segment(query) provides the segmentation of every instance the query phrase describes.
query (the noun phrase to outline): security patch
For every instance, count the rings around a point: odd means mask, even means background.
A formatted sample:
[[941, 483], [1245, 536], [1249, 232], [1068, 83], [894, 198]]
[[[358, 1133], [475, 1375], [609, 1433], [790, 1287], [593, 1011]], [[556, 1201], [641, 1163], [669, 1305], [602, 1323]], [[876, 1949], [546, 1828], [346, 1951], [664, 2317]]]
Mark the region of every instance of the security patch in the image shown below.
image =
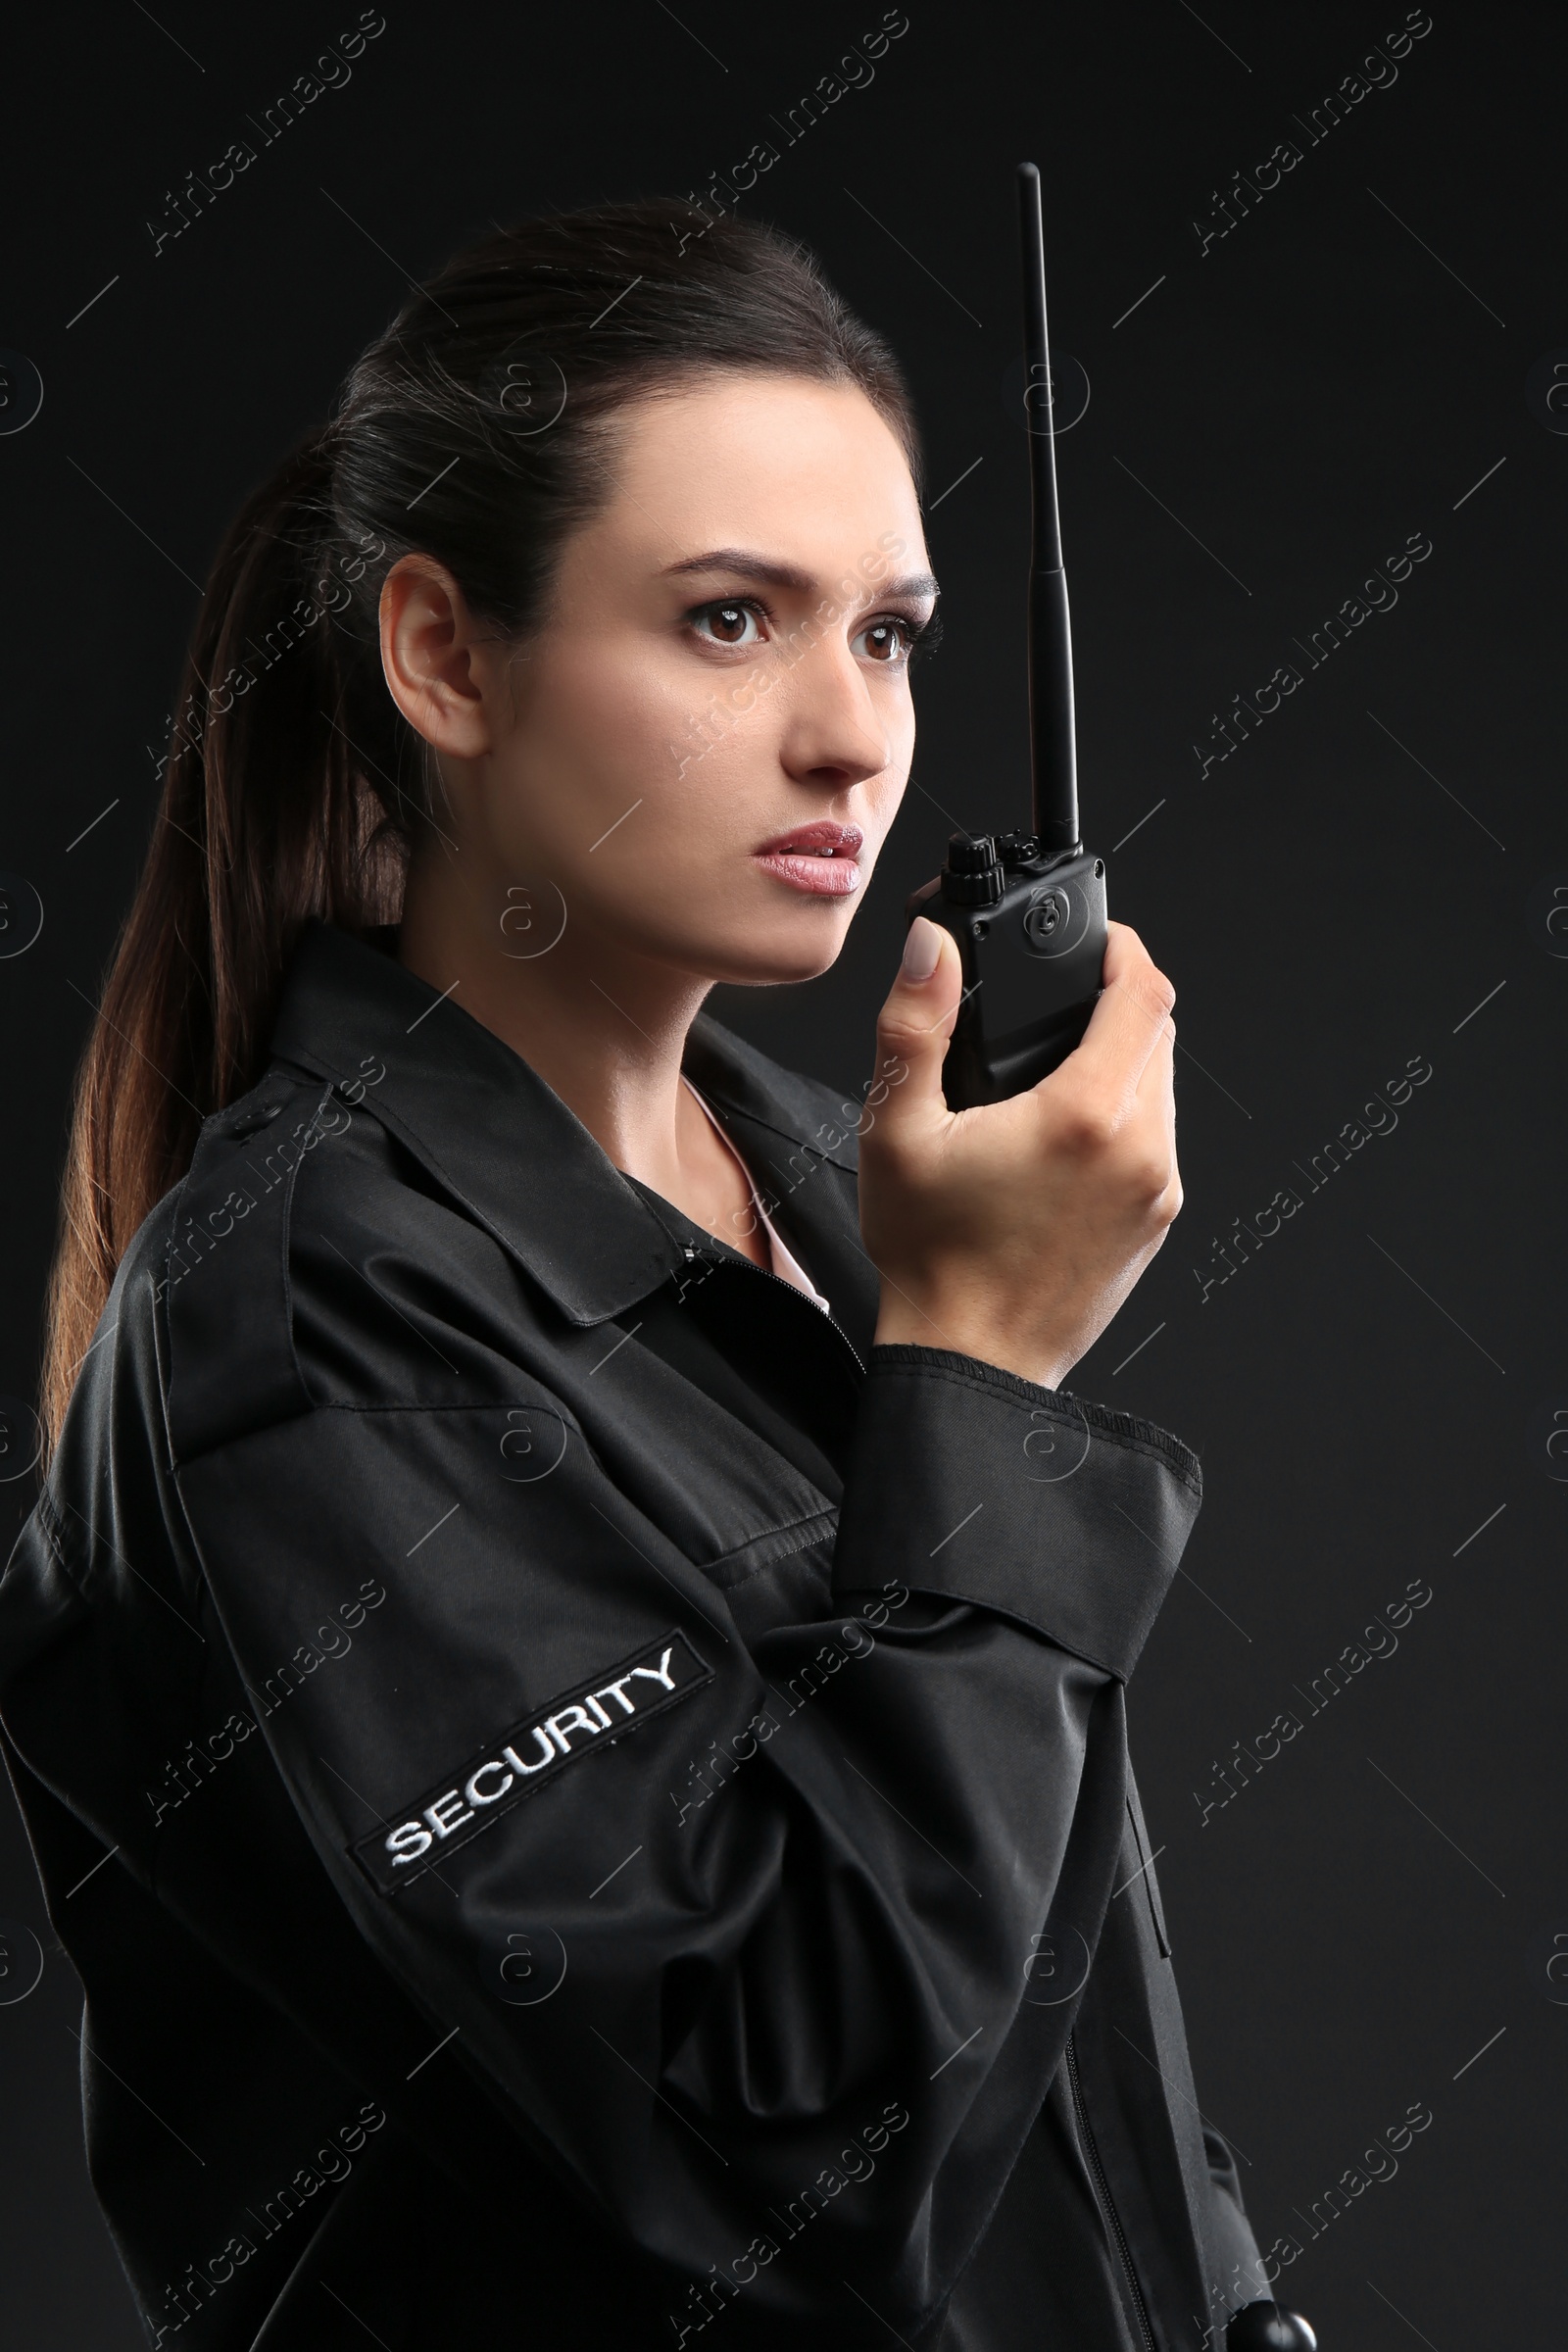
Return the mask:
[[676, 1629], [627, 1659], [551, 1700], [399, 1812], [407, 1816], [356, 1844], [352, 1852], [374, 1885], [385, 1893], [395, 1892], [475, 1837], [496, 1818], [581, 1758], [605, 1748], [713, 1678], [713, 1669], [701, 1658], [684, 1633]]

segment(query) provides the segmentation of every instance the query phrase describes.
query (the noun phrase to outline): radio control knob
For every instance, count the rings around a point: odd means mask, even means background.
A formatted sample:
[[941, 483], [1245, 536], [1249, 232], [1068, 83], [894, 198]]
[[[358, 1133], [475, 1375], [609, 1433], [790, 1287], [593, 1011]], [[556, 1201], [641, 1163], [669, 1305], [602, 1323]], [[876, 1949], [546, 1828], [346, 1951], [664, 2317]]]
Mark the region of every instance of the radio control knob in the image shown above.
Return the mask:
[[994, 905], [1004, 896], [1004, 883], [996, 841], [992, 836], [970, 837], [956, 832], [950, 839], [947, 861], [942, 874], [942, 896], [951, 903], [965, 905]]

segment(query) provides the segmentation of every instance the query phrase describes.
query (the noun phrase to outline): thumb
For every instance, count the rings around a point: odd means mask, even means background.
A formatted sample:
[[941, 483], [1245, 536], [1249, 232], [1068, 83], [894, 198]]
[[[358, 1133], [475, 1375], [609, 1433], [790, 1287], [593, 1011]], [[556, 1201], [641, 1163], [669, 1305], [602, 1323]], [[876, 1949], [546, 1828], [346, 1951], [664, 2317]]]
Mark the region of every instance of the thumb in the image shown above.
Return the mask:
[[895, 1128], [930, 1115], [933, 1108], [949, 1116], [940, 1076], [961, 999], [961, 961], [956, 944], [945, 928], [919, 915], [910, 923], [899, 971], [877, 1022], [878, 1063], [870, 1103], [886, 1103], [882, 1115]]

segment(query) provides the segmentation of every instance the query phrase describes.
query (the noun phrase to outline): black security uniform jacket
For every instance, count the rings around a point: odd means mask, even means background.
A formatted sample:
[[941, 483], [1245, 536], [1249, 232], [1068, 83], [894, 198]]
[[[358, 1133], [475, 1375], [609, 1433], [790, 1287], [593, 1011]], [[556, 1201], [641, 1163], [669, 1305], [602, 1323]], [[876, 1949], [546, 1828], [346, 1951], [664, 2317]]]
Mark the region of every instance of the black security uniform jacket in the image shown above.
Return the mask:
[[1199, 1462], [1156, 1425], [939, 1349], [872, 1346], [878, 1283], [858, 1239], [854, 1105], [699, 1018], [685, 1064], [757, 1177], [833, 1318], [624, 1176], [528, 1065], [372, 941], [315, 924], [294, 960], [268, 1075], [203, 1129], [189, 1176], [144, 1225], [117, 1279], [45, 1490], [0, 1585], [0, 1714], [57, 1931], [85, 1984], [84, 2081], [90, 2169], [154, 2343], [287, 2352], [374, 2340], [410, 2352], [529, 2344], [815, 2351], [903, 2340], [916, 2352], [1196, 2352], [1261, 2284], [1228, 2149], [1200, 2123], [1154, 1875], [1127, 1754], [1124, 1690], [1200, 1508]]

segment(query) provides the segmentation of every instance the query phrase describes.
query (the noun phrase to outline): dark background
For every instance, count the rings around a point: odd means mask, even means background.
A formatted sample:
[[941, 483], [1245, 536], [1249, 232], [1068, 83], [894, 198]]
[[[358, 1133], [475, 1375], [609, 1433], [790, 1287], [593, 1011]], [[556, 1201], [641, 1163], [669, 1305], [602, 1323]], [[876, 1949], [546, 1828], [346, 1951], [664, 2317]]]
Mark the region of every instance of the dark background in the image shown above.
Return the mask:
[[[906, 361], [928, 433], [931, 552], [945, 588], [947, 643], [917, 682], [921, 734], [907, 804], [839, 967], [806, 990], [723, 993], [714, 1009], [783, 1058], [853, 1088], [865, 1074], [907, 889], [936, 869], [951, 822], [981, 830], [1023, 817], [1023, 433], [1003, 393], [1017, 352], [1011, 166], [1030, 155], [1043, 171], [1055, 346], [1088, 370], [1091, 405], [1057, 451], [1074, 614], [1086, 836], [1109, 860], [1110, 903], [1177, 982], [1184, 1211], [1163, 1251], [1070, 1385], [1162, 1421], [1203, 1454], [1208, 1501], [1131, 1690], [1133, 1735], [1206, 2113], [1234, 2137], [1259, 2238], [1302, 2245], [1280, 2289], [1315, 2323], [1325, 2352], [1552, 2342], [1559, 2311], [1567, 2008], [1553, 2003], [1545, 1936], [1568, 1924], [1560, 1700], [1566, 1472], [1546, 1449], [1550, 1410], [1565, 1405], [1562, 1071], [1568, 943], [1544, 918], [1563, 846], [1560, 535], [1568, 446], [1525, 390], [1534, 364], [1567, 357], [1560, 11], [1433, 0], [1432, 30], [1316, 145], [1298, 124], [1406, 12], [1402, 7], [1160, 0], [1095, 9], [908, 1], [908, 30], [742, 201], [803, 236]], [[352, 72], [156, 259], [147, 225], [358, 12], [126, 3], [8, 34], [0, 341], [42, 371], [42, 413], [0, 446], [4, 688], [2, 867], [41, 894], [42, 936], [0, 966], [8, 1147], [2, 1391], [30, 1396], [70, 1079], [152, 823], [155, 762], [201, 575], [240, 498], [326, 409], [344, 369], [421, 273], [493, 219], [641, 191], [702, 191], [881, 21], [881, 8], [602, 7], [576, 15], [397, 0]], [[122, 2352], [138, 2331], [85, 2177], [76, 2097], [78, 2000], [7, 1798], [0, 1913], [42, 1939], [42, 1983], [0, 2010], [9, 2101], [0, 2149], [0, 2336], [32, 2352]], [[1415, 532], [1434, 543], [1398, 596], [1315, 671], [1294, 649]], [[1388, 2179], [1312, 2235], [1311, 2204], [1417, 2102], [1434, 2118]], [[1305, 1690], [1414, 1579], [1432, 1594], [1386, 1654], [1312, 1715]], [[1288, 659], [1303, 686], [1202, 781], [1193, 740]], [[1316, 1193], [1302, 1168], [1414, 1056], [1433, 1075]], [[1303, 160], [1204, 254], [1190, 223], [1286, 137]], [[1289, 1708], [1302, 1731], [1204, 1822], [1217, 1763]], [[1204, 1298], [1215, 1243], [1286, 1186], [1303, 1205]], [[0, 1526], [31, 1508], [26, 1476], [1, 1490]]]

